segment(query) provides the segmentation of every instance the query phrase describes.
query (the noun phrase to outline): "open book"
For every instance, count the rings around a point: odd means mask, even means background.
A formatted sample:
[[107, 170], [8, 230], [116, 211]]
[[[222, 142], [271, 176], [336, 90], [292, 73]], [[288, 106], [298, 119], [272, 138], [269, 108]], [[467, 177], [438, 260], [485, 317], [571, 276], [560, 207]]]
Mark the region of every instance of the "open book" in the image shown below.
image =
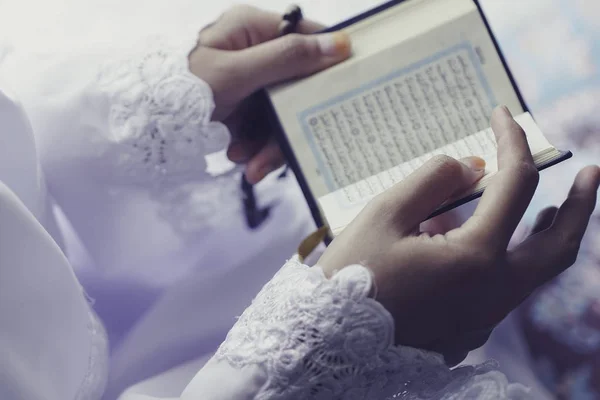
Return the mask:
[[274, 126], [281, 134], [282, 144], [301, 185], [318, 225], [328, 225], [333, 236], [339, 234], [373, 197], [403, 179], [434, 155], [444, 154], [457, 158], [475, 155], [487, 160], [486, 176], [457, 200], [435, 212], [438, 214], [480, 196], [490, 179], [497, 170], [495, 138], [490, 128], [491, 112], [496, 105], [507, 105], [526, 133], [537, 167], [542, 169], [571, 157], [571, 152], [562, 152], [553, 147], [538, 128], [522, 99], [477, 2], [473, 0], [405, 0], [390, 2], [332, 28], [327, 31], [343, 29], [352, 37], [353, 55], [348, 61], [310, 77], [269, 88], [266, 93], [272, 112]]

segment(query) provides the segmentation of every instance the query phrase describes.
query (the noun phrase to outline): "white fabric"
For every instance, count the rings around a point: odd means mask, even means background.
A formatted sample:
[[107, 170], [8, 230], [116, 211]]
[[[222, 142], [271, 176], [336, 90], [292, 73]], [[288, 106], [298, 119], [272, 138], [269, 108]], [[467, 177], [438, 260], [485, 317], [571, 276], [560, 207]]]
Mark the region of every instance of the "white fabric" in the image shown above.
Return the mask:
[[[204, 160], [203, 155], [225, 147], [221, 127], [209, 123], [213, 97], [205, 84], [192, 78], [185, 67], [189, 43], [178, 38], [105, 48], [80, 49], [78, 53], [54, 51], [35, 56], [14, 51], [3, 55], [0, 73], [14, 88], [32, 124], [11, 95], [1, 108], [0, 139], [11, 143], [33, 129], [36, 144], [30, 140], [17, 162], [27, 163], [31, 182], [38, 182], [22, 189], [14, 168], [0, 169], [0, 181], [7, 183], [58, 243], [64, 234], [68, 257], [107, 330], [111, 348], [111, 359], [105, 358], [106, 341], [69, 266], [53, 242], [8, 189], [0, 192], [6, 211], [0, 224], [3, 242], [10, 232], [24, 232], [5, 242], [10, 249], [0, 265], [7, 296], [0, 304], [0, 321], [10, 318], [13, 334], [0, 344], [0, 350], [19, 349], [12, 359], [40, 361], [42, 366], [55, 365], [53, 380], [41, 374], [38, 364], [20, 370], [0, 357], [0, 370], [14, 386], [0, 386], [19, 391], [0, 398], [97, 399], [105, 380], [104, 399], [134, 399], [179, 398], [187, 384], [192, 381], [184, 395], [199, 398], [251, 398], [262, 386], [266, 370], [254, 364], [237, 369], [215, 358], [194, 377], [257, 292], [269, 280], [300, 241], [314, 227], [294, 178], [278, 182], [272, 176], [256, 188], [262, 204], [278, 204], [266, 225], [258, 232], [247, 231], [239, 209], [239, 198], [233, 194], [238, 183], [235, 173], [219, 154]], [[203, 206], [217, 203], [225, 221], [217, 224]], [[54, 199], [59, 206], [60, 232], [52, 227], [53, 215], [48, 211]], [[16, 310], [12, 305], [23, 299], [38, 299], [31, 307]], [[181, 139], [174, 131], [193, 141], [190, 146], [180, 147]], [[4, 120], [20, 114], [21, 123], [13, 126]], [[168, 141], [165, 151], [152, 132]], [[133, 144], [152, 149], [148, 157]], [[41, 181], [47, 178], [49, 195]], [[219, 180], [213, 179], [214, 172], [221, 173]], [[28, 279], [18, 274], [29, 271]]]
[[0, 182], [0, 319], [2, 327], [0, 331], [0, 398], [14, 400], [73, 400], [96, 399], [102, 395], [107, 375], [108, 359], [105, 334], [102, 326], [89, 308], [82, 290], [69, 264], [54, 241], [9, 188]]
[[58, 243], [62, 245], [62, 240], [53, 215], [51, 200], [47, 195], [45, 178], [40, 165], [38, 158], [34, 135], [29, 121], [15, 94], [0, 75], [0, 119], [2, 123], [2, 134], [0, 138], [0, 179], [14, 191], [28, 209], [36, 218], [53, 236]]
[[[518, 385], [509, 385], [503, 375], [493, 370], [492, 364], [449, 370], [440, 355], [411, 348], [394, 346], [394, 320], [380, 303], [368, 297], [372, 290], [372, 275], [364, 266], [354, 265], [341, 270], [331, 279], [327, 279], [320, 267], [309, 268], [294, 258], [287, 263], [263, 289], [231, 330], [214, 357], [217, 362], [225, 362], [238, 370], [258, 365], [263, 368], [262, 374], [254, 373], [261, 385], [254, 395], [254, 399], [390, 399], [397, 398], [424, 399], [513, 399], [526, 397], [528, 392]], [[200, 391], [193, 390], [193, 383], [184, 394], [184, 399], [190, 391], [199, 396]]]
[[[213, 359], [200, 371], [181, 395], [181, 399], [305, 399], [385, 399], [400, 398], [423, 399], [524, 399], [528, 394], [521, 386], [508, 384], [505, 377], [488, 365], [449, 370], [440, 356], [414, 349], [393, 346], [394, 324], [391, 315], [376, 301], [367, 297], [372, 290], [371, 274], [363, 266], [350, 266], [328, 280], [318, 267], [310, 268], [301, 264], [294, 258], [268, 283], [235, 325]], [[107, 376], [108, 356], [104, 331], [87, 305], [84, 295], [61, 251], [6, 185], [0, 185], [0, 216], [3, 222], [0, 234], [1, 297], [0, 314], [8, 329], [3, 329], [0, 351], [3, 355], [0, 365], [0, 394], [6, 399], [100, 399]], [[121, 397], [128, 400], [157, 398], [129, 393]], [[29, 244], [29, 248], [15, 245], [15, 241]]]
[[[222, 218], [238, 210], [238, 202], [233, 201], [237, 180], [221, 181], [210, 180], [204, 155], [224, 149], [229, 141], [225, 126], [209, 121], [212, 111], [212, 94], [206, 84], [194, 79], [187, 69], [187, 53], [192, 46], [158, 45], [155, 40], [147, 40], [120, 52], [89, 54], [84, 57], [61, 57], [21, 59], [16, 55], [4, 61], [4, 72], [20, 90], [19, 94], [30, 115], [40, 150], [40, 156], [53, 195], [74, 227], [98, 267], [118, 271], [142, 264], [146, 270], [149, 263], [168, 254], [169, 260], [186, 245], [180, 231], [188, 231], [197, 236], [206, 234], [206, 220], [220, 205]], [[77, 121], [78, 125], [65, 131], [65, 121]], [[180, 268], [189, 267], [190, 261], [180, 260]], [[205, 191], [218, 191], [211, 196], [198, 196]], [[99, 68], [88, 68], [89, 62], [98, 63]], [[178, 271], [171, 270], [172, 278], [179, 279]], [[59, 71], [71, 71], [67, 77]], [[58, 79], [47, 80], [48, 75]]]
[[[278, 203], [269, 219], [259, 232], [248, 231], [240, 211], [240, 197], [228, 192], [218, 200], [215, 195], [201, 196], [206, 187], [222, 189], [224, 178], [237, 187], [239, 180], [233, 174], [216, 181], [205, 173], [199, 177], [201, 187], [181, 202], [184, 211], [197, 212], [197, 204], [209, 200], [220, 203], [220, 217], [230, 216], [218, 225], [204, 226], [201, 221], [193, 226], [205, 229], [172, 229], [175, 223], [190, 216], [173, 213], [161, 213], [148, 180], [124, 182], [111, 157], [101, 157], [104, 148], [114, 146], [111, 155], [127, 148], [127, 135], [116, 136], [109, 126], [111, 105], [124, 103], [136, 95], [136, 68], [120, 70], [130, 73], [132, 94], [120, 86], [113, 92], [100, 85], [100, 72], [111, 66], [128, 67], [156, 59], [145, 55], [157, 53], [156, 46], [135, 48], [131, 47], [71, 55], [67, 53], [37, 56], [9, 53], [0, 67], [3, 76], [16, 88], [31, 120], [39, 150], [18, 149], [24, 154], [30, 154], [35, 162], [41, 162], [52, 194], [62, 209], [57, 215], [67, 242], [66, 250], [80, 280], [93, 299], [94, 307], [107, 327], [112, 347], [111, 374], [105, 398], [114, 399], [128, 386], [215, 350], [233, 323], [233, 317], [241, 312], [260, 288], [278, 269], [304, 236], [314, 228], [300, 191], [293, 179], [278, 182], [272, 177], [257, 187], [257, 196], [263, 204]], [[182, 88], [194, 101], [205, 94], [210, 98], [194, 117], [210, 115], [212, 99], [204, 84], [196, 79], [191, 86], [199, 89], [195, 92]], [[156, 85], [177, 81], [174, 76], [161, 80], [160, 69], [146, 68], [153, 86], [144, 88], [147, 93], [156, 94]], [[182, 49], [167, 54], [166, 64], [174, 60], [181, 67], [186, 67], [185, 47], [166, 44], [161, 50]], [[2, 139], [19, 144], [15, 139], [31, 133], [23, 123], [18, 128], [2, 130]], [[206, 165], [201, 157], [196, 164], [205, 165], [207, 170], [224, 170], [228, 165]], [[13, 168], [1, 180], [21, 182]], [[211, 305], [213, 298], [229, 293], [217, 309]], [[213, 151], [217, 142], [211, 140], [203, 153]], [[40, 186], [34, 194], [41, 197], [47, 196], [44, 188]], [[182, 80], [189, 79], [188, 70], [179, 68]], [[25, 115], [15, 102], [8, 106]], [[229, 251], [241, 245], [246, 251]], [[176, 185], [166, 182], [168, 189]], [[115, 143], [124, 142], [121, 148]]]

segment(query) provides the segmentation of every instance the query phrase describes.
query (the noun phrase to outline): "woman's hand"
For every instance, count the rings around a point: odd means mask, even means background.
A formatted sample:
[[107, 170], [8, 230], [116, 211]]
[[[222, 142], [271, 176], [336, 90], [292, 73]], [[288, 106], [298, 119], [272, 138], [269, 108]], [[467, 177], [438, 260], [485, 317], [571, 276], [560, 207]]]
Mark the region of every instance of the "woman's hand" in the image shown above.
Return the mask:
[[283, 165], [285, 160], [277, 144], [265, 125], [264, 110], [257, 106], [250, 96], [264, 87], [291, 79], [306, 76], [330, 67], [348, 58], [351, 54], [349, 37], [341, 32], [329, 34], [310, 35], [324, 27], [310, 21], [301, 21], [298, 27], [298, 33], [279, 38], [279, 27], [282, 22], [281, 15], [264, 11], [248, 6], [236, 6], [221, 16], [217, 21], [200, 32], [197, 46], [189, 55], [190, 71], [209, 84], [214, 93], [216, 107], [212, 118], [226, 124], [233, 136], [228, 152], [229, 158], [234, 162], [247, 163], [246, 177], [250, 183], [256, 183], [269, 173]]
[[538, 287], [573, 264], [576, 259], [580, 243], [595, 205], [600, 178], [600, 168], [593, 166], [583, 169], [577, 176], [567, 199], [560, 208], [550, 208], [541, 212], [531, 235], [522, 243], [509, 251], [508, 244], [536, 189], [538, 176], [524, 133], [505, 108], [499, 108], [493, 113], [492, 126], [497, 138], [499, 170], [486, 190], [473, 216], [463, 225], [444, 234], [430, 235], [419, 231], [419, 223], [454, 194], [472, 185], [482, 174], [449, 157], [436, 157], [405, 180], [374, 199], [347, 229], [333, 241], [318, 263], [329, 275], [350, 264], [362, 264], [372, 270], [377, 290], [376, 297], [395, 317], [397, 343], [438, 351], [456, 358], [485, 343], [492, 328]]

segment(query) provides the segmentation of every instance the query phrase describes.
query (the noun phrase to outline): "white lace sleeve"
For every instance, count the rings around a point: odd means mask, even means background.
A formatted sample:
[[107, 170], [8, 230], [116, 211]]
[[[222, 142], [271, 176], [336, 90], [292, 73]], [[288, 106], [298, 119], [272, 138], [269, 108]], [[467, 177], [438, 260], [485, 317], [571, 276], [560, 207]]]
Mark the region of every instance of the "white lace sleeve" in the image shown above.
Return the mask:
[[[124, 216], [139, 221], [133, 214], [143, 215], [147, 225], [139, 229], [146, 237], [150, 231], [166, 250], [165, 236], [178, 238], [190, 234], [203, 234], [214, 227], [243, 217], [241, 197], [239, 193], [241, 167], [234, 167], [221, 152], [227, 148], [231, 136], [225, 124], [211, 120], [215, 105], [212, 88], [189, 71], [188, 55], [195, 45], [196, 34], [186, 37], [155, 35], [129, 43], [93, 44], [81, 49], [70, 49], [46, 54], [15, 52], [5, 57], [0, 67], [0, 74], [10, 82], [21, 99], [31, 121], [41, 164], [53, 198], [64, 212], [87, 247], [99, 247], [88, 251], [104, 265], [131, 267], [132, 260], [125, 261], [120, 255], [123, 249], [136, 244], [123, 242], [122, 226], [133, 226]], [[142, 254], [133, 250], [127, 253], [138, 260]], [[107, 249], [106, 244], [121, 241], [114, 249]], [[142, 257], [149, 259], [160, 259], [162, 253]], [[176, 242], [166, 252], [183, 247]], [[96, 217], [93, 224], [89, 222], [89, 211]], [[109, 253], [118, 254], [119, 260], [110, 259]], [[98, 238], [99, 231], [106, 237]]]
[[130, 184], [132, 180], [142, 183], [180, 184], [201, 179], [207, 176], [205, 156], [225, 149], [229, 142], [229, 132], [222, 123], [210, 121], [215, 106], [211, 88], [188, 70], [188, 54], [193, 46], [189, 43], [174, 46], [162, 38], [151, 38], [132, 47], [124, 57], [115, 57], [101, 65], [97, 81], [100, 95], [108, 105], [108, 138], [100, 137], [99, 141], [108, 141], [104, 146], [103, 156], [111, 158], [113, 164]]
[[[478, 366], [449, 369], [439, 355], [412, 348], [393, 346], [394, 324], [391, 315], [376, 301], [368, 297], [372, 284], [370, 271], [360, 265], [350, 266], [342, 270], [331, 279], [327, 279], [319, 267], [309, 268], [293, 258], [262, 290], [251, 305], [241, 316], [207, 368], [224, 363], [236, 371], [255, 371], [256, 380], [246, 379], [255, 389], [244, 398], [267, 399], [519, 399], [528, 397], [528, 391], [520, 385], [508, 383], [504, 375], [497, 371], [493, 362]], [[220, 382], [221, 389], [228, 386]]]

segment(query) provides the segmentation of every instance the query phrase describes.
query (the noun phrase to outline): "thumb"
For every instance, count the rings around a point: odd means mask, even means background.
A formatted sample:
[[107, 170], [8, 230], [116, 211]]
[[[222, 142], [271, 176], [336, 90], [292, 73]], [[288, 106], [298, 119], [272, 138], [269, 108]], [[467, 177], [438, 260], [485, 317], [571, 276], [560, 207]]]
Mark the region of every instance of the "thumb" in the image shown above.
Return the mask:
[[235, 53], [233, 62], [237, 71], [233, 75], [237, 78], [235, 84], [238, 88], [240, 98], [244, 98], [257, 90], [267, 86], [294, 78], [303, 77], [325, 69], [349, 58], [351, 54], [351, 45], [349, 35], [339, 30], [338, 32], [310, 35], [291, 34]]

